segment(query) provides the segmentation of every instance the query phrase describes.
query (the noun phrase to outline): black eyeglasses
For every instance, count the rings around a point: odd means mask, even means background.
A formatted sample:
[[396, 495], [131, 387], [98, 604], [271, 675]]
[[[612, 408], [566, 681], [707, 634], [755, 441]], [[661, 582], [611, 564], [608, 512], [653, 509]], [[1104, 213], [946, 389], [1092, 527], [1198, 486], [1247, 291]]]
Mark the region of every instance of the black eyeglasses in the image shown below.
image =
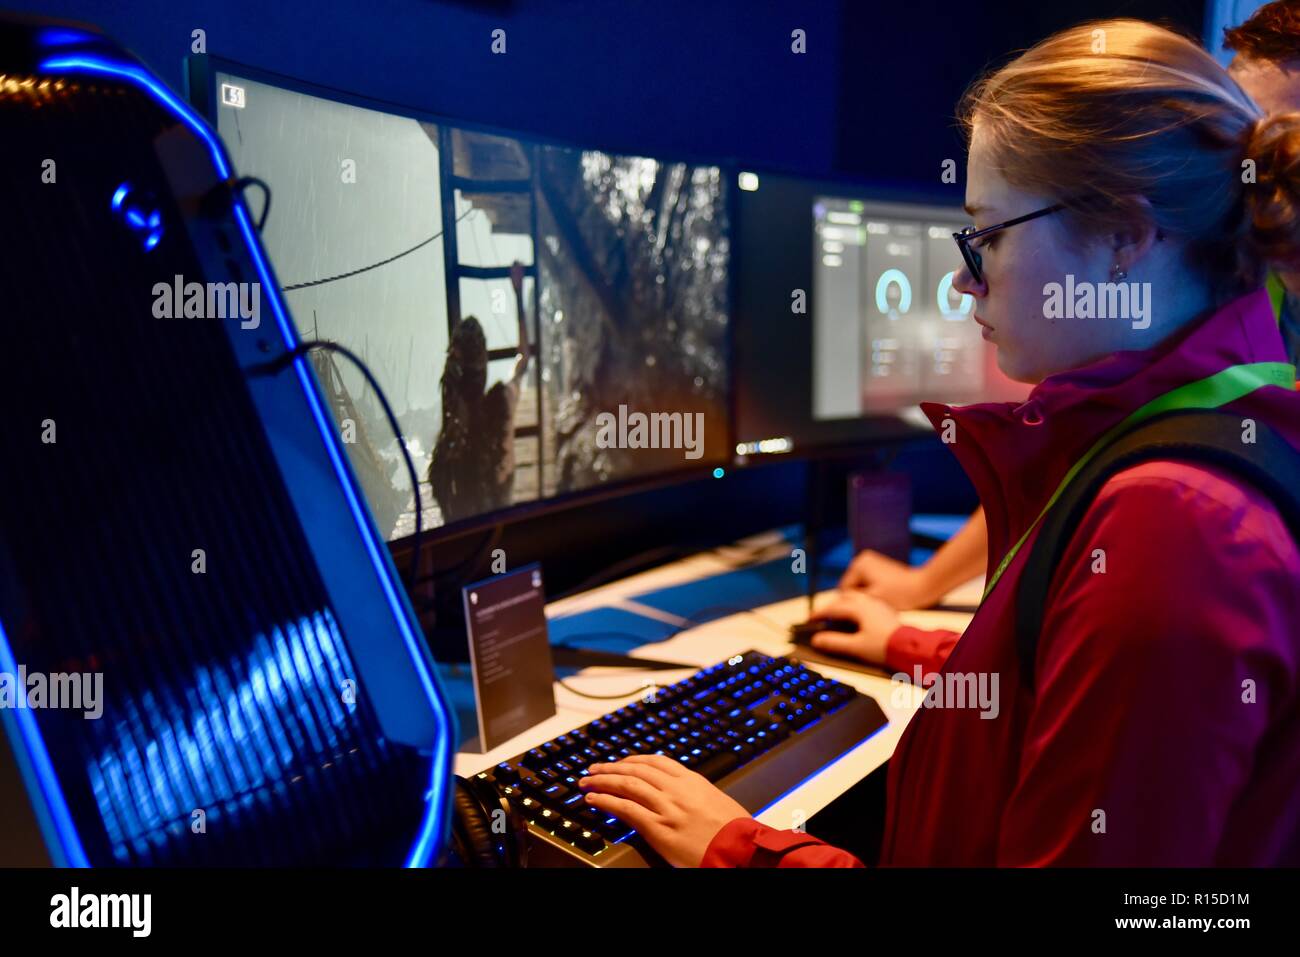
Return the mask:
[[954, 239], [971, 274], [976, 283], [983, 283], [982, 259], [978, 251], [969, 246], [973, 241], [1000, 230], [1059, 211], [1065, 208], [1064, 204], [1056, 204], [1001, 223], [980, 229], [972, 225], [952, 234]]

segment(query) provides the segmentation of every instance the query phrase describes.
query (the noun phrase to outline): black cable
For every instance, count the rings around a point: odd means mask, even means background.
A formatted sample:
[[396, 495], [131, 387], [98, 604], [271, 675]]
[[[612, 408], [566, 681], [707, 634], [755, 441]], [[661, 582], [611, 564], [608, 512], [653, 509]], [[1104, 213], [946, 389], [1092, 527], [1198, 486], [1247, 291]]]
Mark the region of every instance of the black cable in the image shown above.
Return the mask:
[[234, 181], [232, 188], [241, 193], [250, 185], [256, 185], [263, 191], [265, 202], [260, 216], [257, 222], [257, 229], [259, 233], [263, 231], [271, 205], [271, 187], [263, 180], [254, 176], [243, 176]]
[[[284, 286], [281, 288], [285, 292], [325, 284], [358, 275], [391, 263], [429, 244], [443, 235], [444, 230], [440, 230], [428, 238], [405, 250], [378, 262], [343, 273], [332, 276]], [[458, 223], [478, 207], [471, 207], [454, 221]]]
[[449, 569], [443, 569], [439, 574], [443, 576], [450, 575], [452, 579], [457, 585], [468, 584], [470, 578], [476, 576], [479, 568], [490, 553], [500, 543], [504, 533], [504, 527], [503, 523], [497, 523], [490, 528], [480, 545], [472, 551], [463, 562]]
[[568, 684], [566, 680], [557, 678], [556, 682], [572, 693], [581, 697], [594, 700], [617, 700], [640, 694], [648, 689], [667, 687], [652, 681], [645, 683], [636, 689], [625, 693], [610, 695], [600, 695], [584, 692]]
[[268, 362], [249, 368], [252, 374], [278, 374], [302, 356], [313, 350], [320, 349], [340, 354], [351, 361], [361, 372], [377, 396], [397, 441], [407, 468], [414, 495], [415, 512], [414, 531], [412, 537], [412, 558], [410, 574], [410, 586], [413, 591], [418, 579], [423, 512], [422, 501], [416, 469], [408, 449], [399, 423], [382, 389], [365, 363], [349, 349], [337, 343], [327, 340], [313, 340], [299, 343], [295, 348]]
[[[680, 626], [658, 641], [665, 641], [690, 628], [707, 622], [698, 620], [700, 616], [722, 611], [733, 613], [743, 613], [752, 615], [788, 640], [789, 630], [754, 610], [730, 605], [717, 605], [698, 610], [686, 619], [686, 623]], [[650, 682], [633, 691], [614, 695], [597, 695], [583, 692], [557, 677], [556, 682], [575, 695], [595, 700], [615, 700], [632, 696], [648, 688], [667, 687], [654, 682]], [[594, 632], [586, 635], [572, 635], [564, 642], [555, 643], [557, 647], [571, 647], [567, 641], [580, 637], [595, 637], [603, 633]], [[622, 634], [617, 632], [604, 633], [607, 637]], [[640, 641], [640, 636], [627, 635]]]

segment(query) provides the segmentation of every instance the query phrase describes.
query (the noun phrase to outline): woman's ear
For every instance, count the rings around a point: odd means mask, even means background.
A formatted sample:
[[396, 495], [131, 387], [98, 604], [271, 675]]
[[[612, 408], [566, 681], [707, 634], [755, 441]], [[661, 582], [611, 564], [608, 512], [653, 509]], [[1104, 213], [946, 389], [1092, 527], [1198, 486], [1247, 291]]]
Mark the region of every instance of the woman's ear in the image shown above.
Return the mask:
[[1113, 264], [1120, 271], [1127, 274], [1145, 258], [1155, 244], [1163, 238], [1155, 223], [1150, 202], [1145, 196], [1133, 197], [1134, 211], [1129, 224], [1113, 233], [1109, 236], [1113, 259]]

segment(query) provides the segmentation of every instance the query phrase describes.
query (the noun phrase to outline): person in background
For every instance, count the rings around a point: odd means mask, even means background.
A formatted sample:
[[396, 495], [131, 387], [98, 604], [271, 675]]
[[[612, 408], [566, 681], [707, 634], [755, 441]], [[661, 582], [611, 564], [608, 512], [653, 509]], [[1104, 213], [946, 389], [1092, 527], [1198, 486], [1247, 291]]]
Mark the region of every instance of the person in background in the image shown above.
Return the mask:
[[[1267, 115], [1300, 111], [1300, 0], [1275, 0], [1259, 8], [1244, 24], [1224, 30], [1224, 46], [1235, 53], [1228, 72]], [[1270, 288], [1289, 359], [1294, 364], [1300, 361], [1300, 269], [1281, 268], [1270, 276]]]
[[[987, 534], [982, 510], [977, 510], [963, 527], [923, 565], [913, 567], [869, 549], [857, 554], [838, 585], [843, 593], [822, 612], [868, 620], [868, 632], [874, 635], [891, 619], [889, 608], [900, 610], [928, 607], [938, 602], [947, 592], [987, 571]], [[1276, 0], [1259, 8], [1245, 23], [1224, 31], [1224, 46], [1236, 54], [1229, 66], [1229, 73], [1266, 115], [1300, 111], [1300, 0]], [[1290, 363], [1300, 363], [1300, 271], [1281, 269], [1269, 274], [1268, 287]], [[827, 650], [844, 643], [839, 635], [829, 634], [813, 644]], [[876, 650], [873, 659], [884, 662], [885, 650]]]
[[[1029, 533], [982, 603], [940, 676], [994, 681], [993, 707], [921, 707], [911, 718], [890, 760], [881, 865], [1252, 866], [1300, 863], [1300, 551], [1273, 501], [1217, 466], [1176, 460], [1151, 460], [1116, 473], [1093, 500], [1057, 565], [1030, 684], [1021, 671], [1014, 635], [1017, 592], [1039, 517], [1073, 465], [1136, 408], [1233, 367], [1249, 388], [1225, 399], [1224, 412], [1266, 424], [1300, 450], [1300, 398], [1264, 284], [1266, 263], [1300, 260], [1300, 114], [1265, 115], [1199, 43], [1135, 19], [1084, 23], [1048, 38], [969, 89], [960, 110], [968, 140], [966, 206], [983, 235], [971, 241], [953, 287], [975, 299], [974, 315], [1009, 377], [1035, 385], [1026, 403], [924, 407], [937, 429], [951, 417], [957, 432], [951, 447], [980, 493], [991, 554], [1000, 558]], [[626, 821], [672, 864], [857, 866], [862, 862], [808, 834], [763, 826], [704, 778], [661, 754], [591, 765], [581, 783], [589, 803]], [[1076, 282], [1141, 284], [1149, 304], [1148, 322], [1047, 318], [1046, 288], [1070, 275]], [[938, 633], [924, 632], [888, 649], [891, 665], [942, 666]], [[1249, 156], [1258, 164], [1258, 182], [1242, 182], [1242, 162]], [[1105, 547], [1106, 574], [1095, 573], [1094, 550]], [[844, 637], [884, 645], [880, 634]]]

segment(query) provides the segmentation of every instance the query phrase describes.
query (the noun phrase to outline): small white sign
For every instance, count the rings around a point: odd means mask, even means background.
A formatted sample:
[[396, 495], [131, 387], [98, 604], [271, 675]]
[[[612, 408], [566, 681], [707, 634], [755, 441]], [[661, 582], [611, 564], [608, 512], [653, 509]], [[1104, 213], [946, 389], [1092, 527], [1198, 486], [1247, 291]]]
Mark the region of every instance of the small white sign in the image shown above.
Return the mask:
[[221, 92], [222, 104], [229, 107], [242, 109], [246, 106], [245, 95], [245, 90], [243, 87], [226, 83], [221, 83]]

